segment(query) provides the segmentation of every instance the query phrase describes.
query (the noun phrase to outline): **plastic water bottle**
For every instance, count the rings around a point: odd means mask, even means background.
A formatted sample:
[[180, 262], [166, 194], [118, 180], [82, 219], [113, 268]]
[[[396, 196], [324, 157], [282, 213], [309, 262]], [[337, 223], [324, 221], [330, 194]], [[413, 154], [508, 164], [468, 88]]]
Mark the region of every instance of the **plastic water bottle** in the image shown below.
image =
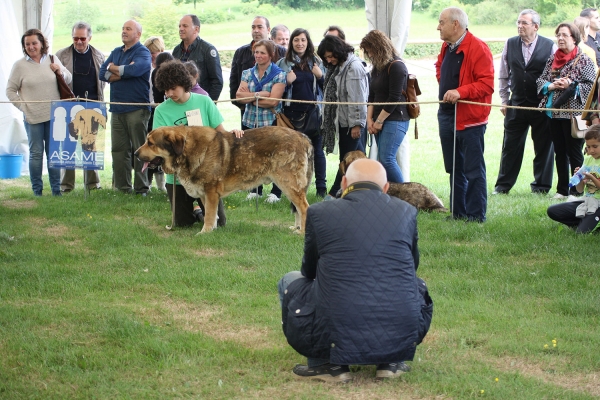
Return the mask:
[[582, 167], [571, 177], [569, 183], [569, 187], [574, 187], [578, 185], [584, 177], [584, 172], [586, 172], [586, 170]]

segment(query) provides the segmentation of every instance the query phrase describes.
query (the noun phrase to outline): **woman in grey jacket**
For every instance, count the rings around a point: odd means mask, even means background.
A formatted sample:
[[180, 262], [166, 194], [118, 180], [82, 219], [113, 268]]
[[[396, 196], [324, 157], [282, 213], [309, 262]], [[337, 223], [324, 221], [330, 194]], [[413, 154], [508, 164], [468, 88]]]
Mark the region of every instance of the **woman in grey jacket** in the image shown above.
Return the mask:
[[[325, 104], [323, 110], [323, 122], [322, 126], [323, 146], [327, 154], [339, 152], [341, 162], [347, 153], [356, 150], [364, 150], [360, 145], [359, 141], [362, 128], [366, 126], [368, 87], [367, 73], [361, 61], [354, 53], [354, 48], [338, 37], [327, 35], [320, 44], [317, 52], [327, 69], [324, 84], [324, 101], [328, 103], [336, 102], [356, 104]], [[325, 200], [335, 197], [340, 187], [342, 174], [338, 171], [334, 182]]]

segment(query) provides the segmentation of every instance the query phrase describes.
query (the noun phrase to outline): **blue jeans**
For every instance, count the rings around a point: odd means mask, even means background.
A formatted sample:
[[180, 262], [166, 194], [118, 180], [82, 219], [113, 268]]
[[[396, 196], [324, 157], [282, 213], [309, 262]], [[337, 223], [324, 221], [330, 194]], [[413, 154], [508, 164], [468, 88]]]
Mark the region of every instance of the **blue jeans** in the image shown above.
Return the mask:
[[49, 164], [50, 156], [49, 150], [50, 130], [50, 121], [34, 124], [30, 124], [25, 121], [24, 124], [28, 138], [30, 155], [29, 160], [30, 179], [34, 195], [38, 196], [42, 196], [43, 186], [42, 174], [43, 166], [43, 155], [45, 150], [46, 155], [49, 179], [52, 192], [53, 195], [60, 195], [60, 169], [54, 168], [50, 168]]
[[315, 184], [317, 192], [322, 191], [324, 194], [326, 191], [326, 159], [322, 144], [322, 137], [319, 133], [309, 138], [312, 143], [314, 151], [314, 162]]
[[[288, 286], [294, 281], [303, 277], [302, 273], [299, 271], [293, 271], [284, 275], [279, 281], [277, 285], [279, 295], [280, 303], [280, 307], [283, 307], [283, 298]], [[329, 359], [307, 358], [307, 363], [308, 367], [315, 367], [329, 363]]]
[[409, 121], [385, 121], [381, 131], [375, 136], [378, 152], [378, 161], [385, 167], [388, 182], [404, 183], [402, 172], [397, 162], [396, 155], [399, 148], [406, 134], [409, 125]]
[[[454, 114], [448, 114], [438, 111], [439, 132], [444, 161], [445, 169], [450, 176], [451, 193], [450, 198], [452, 217], [480, 222], [484, 222], [486, 218], [487, 202], [487, 192], [486, 169], [484, 157], [484, 136], [486, 129], [485, 124], [456, 131], [456, 152], [453, 152], [454, 146]], [[455, 172], [453, 175], [453, 157], [455, 161]], [[454, 188], [451, 187], [454, 176]]]

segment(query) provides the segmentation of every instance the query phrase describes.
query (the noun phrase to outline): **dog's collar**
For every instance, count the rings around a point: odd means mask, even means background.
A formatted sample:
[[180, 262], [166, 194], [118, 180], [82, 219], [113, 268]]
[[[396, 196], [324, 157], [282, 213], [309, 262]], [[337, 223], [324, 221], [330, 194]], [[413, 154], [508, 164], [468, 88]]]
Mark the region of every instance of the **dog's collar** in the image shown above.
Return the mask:
[[364, 182], [357, 182], [353, 184], [348, 186], [343, 192], [341, 196], [341, 198], [342, 198], [348, 194], [348, 193], [359, 190], [375, 190], [383, 193], [383, 189], [378, 185], [372, 182], [368, 182], [366, 181]]

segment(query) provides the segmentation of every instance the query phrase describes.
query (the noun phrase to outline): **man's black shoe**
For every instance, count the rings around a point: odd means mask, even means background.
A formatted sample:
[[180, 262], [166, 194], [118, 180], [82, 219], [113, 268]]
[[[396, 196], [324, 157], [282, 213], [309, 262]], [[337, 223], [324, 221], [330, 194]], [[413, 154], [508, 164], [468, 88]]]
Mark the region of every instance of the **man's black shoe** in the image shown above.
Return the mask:
[[408, 372], [412, 369], [403, 362], [398, 363], [378, 364], [376, 374], [376, 379], [383, 379], [394, 378], [398, 377], [404, 373]]
[[502, 194], [507, 195], [510, 193], [508, 192], [510, 191], [506, 190], [497, 189], [492, 192], [492, 195]]
[[333, 383], [345, 383], [351, 381], [353, 378], [347, 365], [336, 365], [328, 363], [317, 367], [310, 368], [305, 365], [296, 365], [293, 370], [295, 377], [313, 379]]

